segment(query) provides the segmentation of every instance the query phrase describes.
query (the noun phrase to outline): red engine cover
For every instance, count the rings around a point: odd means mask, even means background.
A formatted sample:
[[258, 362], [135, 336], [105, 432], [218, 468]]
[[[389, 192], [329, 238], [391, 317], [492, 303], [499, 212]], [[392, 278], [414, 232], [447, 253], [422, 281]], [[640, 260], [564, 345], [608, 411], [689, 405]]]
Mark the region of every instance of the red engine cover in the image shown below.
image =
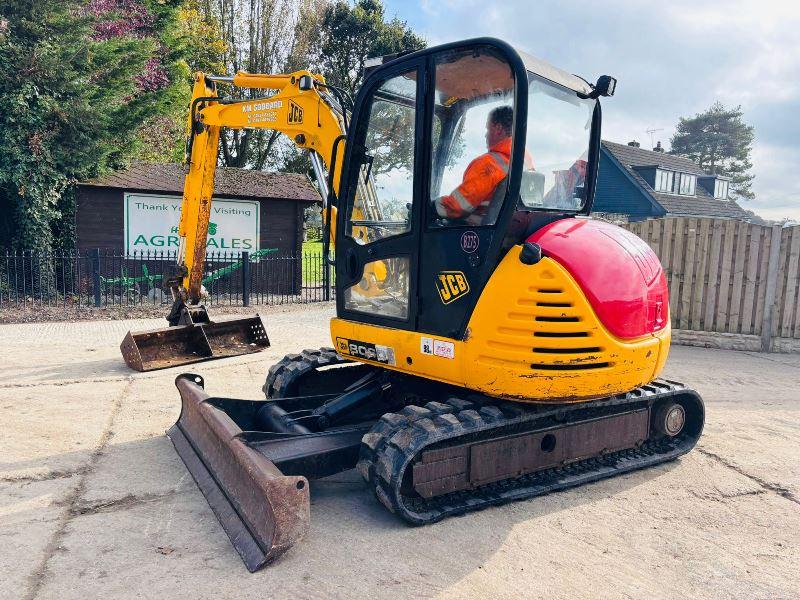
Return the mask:
[[628, 339], [639, 337], [666, 328], [669, 302], [666, 279], [658, 257], [642, 239], [624, 229], [603, 221], [569, 218], [551, 223], [532, 234], [527, 241], [539, 243], [545, 255], [555, 260], [567, 269], [580, 286], [603, 325], [616, 337]]

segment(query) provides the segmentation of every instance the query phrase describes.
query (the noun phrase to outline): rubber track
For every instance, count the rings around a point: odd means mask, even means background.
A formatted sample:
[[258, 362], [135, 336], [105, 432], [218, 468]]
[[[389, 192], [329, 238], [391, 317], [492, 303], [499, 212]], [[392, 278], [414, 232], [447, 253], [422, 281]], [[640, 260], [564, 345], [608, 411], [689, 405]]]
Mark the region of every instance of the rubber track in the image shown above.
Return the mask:
[[446, 517], [564, 489], [674, 459], [690, 450], [699, 436], [690, 439], [687, 435], [647, 442], [638, 448], [618, 452], [489, 484], [470, 490], [457, 491], [426, 500], [416, 495], [406, 496], [401, 493], [401, 483], [406, 470], [423, 449], [467, 435], [485, 433], [491, 438], [491, 432], [553, 416], [579, 410], [602, 415], [611, 407], [646, 402], [650, 404], [662, 398], [690, 391], [681, 384], [658, 380], [627, 394], [592, 402], [534, 410], [507, 402], [498, 405], [474, 403], [457, 397], [448, 398], [445, 402], [429, 402], [423, 406], [408, 406], [399, 412], [385, 414], [363, 439], [357, 469], [373, 489], [379, 501], [391, 511], [410, 523], [418, 525], [435, 522]]
[[353, 362], [340, 357], [333, 348], [321, 348], [319, 349], [307, 349], [298, 354], [288, 354], [269, 369], [267, 377], [262, 389], [267, 398], [277, 398], [295, 396], [290, 387], [305, 375], [321, 367], [349, 362]]

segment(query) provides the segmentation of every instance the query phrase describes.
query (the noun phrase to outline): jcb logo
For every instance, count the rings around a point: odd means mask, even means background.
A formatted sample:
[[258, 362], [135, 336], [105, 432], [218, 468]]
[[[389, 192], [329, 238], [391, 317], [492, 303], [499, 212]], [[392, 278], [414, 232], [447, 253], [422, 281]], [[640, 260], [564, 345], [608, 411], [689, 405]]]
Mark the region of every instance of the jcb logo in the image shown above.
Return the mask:
[[350, 354], [349, 341], [343, 338], [337, 338], [337, 349], [340, 354]]
[[288, 110], [288, 123], [293, 124], [302, 124], [303, 120], [303, 109], [298, 105], [290, 100]]
[[442, 271], [437, 276], [436, 285], [441, 299], [444, 304], [448, 304], [453, 301], [465, 295], [469, 292], [469, 285], [463, 272], [457, 271]]

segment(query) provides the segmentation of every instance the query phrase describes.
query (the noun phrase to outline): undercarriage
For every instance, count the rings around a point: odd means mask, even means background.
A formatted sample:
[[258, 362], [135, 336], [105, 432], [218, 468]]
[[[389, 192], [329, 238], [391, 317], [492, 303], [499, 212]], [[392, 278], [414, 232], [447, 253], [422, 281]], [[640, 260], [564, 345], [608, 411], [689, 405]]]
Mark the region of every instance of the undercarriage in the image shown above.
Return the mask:
[[249, 569], [254, 571], [283, 553], [307, 532], [309, 521], [309, 481], [356, 467], [382, 504], [409, 523], [419, 525], [434, 522], [445, 517], [563, 489], [671, 460], [691, 450], [703, 428], [704, 410], [701, 397], [681, 384], [660, 379], [622, 395], [573, 404], [526, 404], [500, 400], [458, 388], [343, 359], [330, 348], [289, 355], [270, 369], [264, 388], [266, 400], [255, 401], [209, 397], [199, 376], [186, 374], [175, 380], [182, 396], [182, 414], [168, 434]]

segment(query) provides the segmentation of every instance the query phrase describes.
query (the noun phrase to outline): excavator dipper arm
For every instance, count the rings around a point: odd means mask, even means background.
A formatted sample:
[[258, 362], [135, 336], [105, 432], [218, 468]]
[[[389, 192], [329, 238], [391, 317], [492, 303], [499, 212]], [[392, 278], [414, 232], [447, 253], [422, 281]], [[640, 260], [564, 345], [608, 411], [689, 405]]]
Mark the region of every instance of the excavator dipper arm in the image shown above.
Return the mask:
[[[178, 272], [181, 278], [177, 292], [186, 302], [197, 303], [200, 298], [207, 238], [220, 136], [223, 127], [231, 129], [256, 128], [278, 131], [290, 138], [298, 147], [318, 154], [327, 169], [334, 169], [333, 189], [338, 190], [343, 152], [336, 153], [336, 165], [332, 165], [336, 139], [344, 134], [343, 110], [327, 91], [323, 77], [304, 71], [298, 71], [288, 75], [258, 75], [239, 73], [231, 78], [215, 77], [197, 73], [190, 106], [187, 151], [187, 170], [179, 229]], [[239, 101], [226, 100], [218, 96], [217, 83], [225, 83], [241, 88], [260, 89], [275, 92], [262, 98]]]

